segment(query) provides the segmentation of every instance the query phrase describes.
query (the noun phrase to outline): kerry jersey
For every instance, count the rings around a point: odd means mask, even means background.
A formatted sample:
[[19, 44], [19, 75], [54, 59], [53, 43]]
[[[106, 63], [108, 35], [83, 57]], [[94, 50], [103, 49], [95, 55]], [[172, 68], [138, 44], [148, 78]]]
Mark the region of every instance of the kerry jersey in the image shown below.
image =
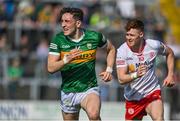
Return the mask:
[[160, 90], [160, 85], [157, 77], [155, 74], [155, 60], [158, 54], [164, 55], [166, 51], [166, 47], [162, 42], [150, 39], [145, 40], [145, 44], [146, 43], [142, 52], [141, 53], [137, 53], [130, 51], [132, 50], [128, 47], [127, 43], [122, 44], [118, 49], [117, 51], [117, 55], [116, 62], [117, 68], [126, 67], [128, 68], [128, 73], [131, 73], [137, 71], [137, 69], [141, 63], [147, 65], [148, 69], [148, 70], [145, 75], [136, 79], [131, 82], [124, 85], [124, 96], [126, 100], [130, 101], [135, 100], [139, 100], [145, 97], [151, 93], [156, 90]]
[[62, 32], [56, 35], [52, 41], [51, 42], [49, 48], [49, 54], [60, 56], [61, 59], [63, 59], [64, 55], [70, 53], [71, 50], [75, 48], [79, 48], [83, 51], [80, 56], [76, 57], [74, 60], [67, 64], [61, 69], [62, 81], [61, 89], [65, 92], [82, 92], [87, 90], [90, 88], [97, 86], [97, 82], [95, 68], [96, 51], [98, 47], [102, 47], [106, 45], [107, 41], [107, 39], [100, 33], [88, 30], [84, 30], [84, 33], [81, 40], [77, 42], [72, 41], [69, 37], [65, 36], [64, 36]]

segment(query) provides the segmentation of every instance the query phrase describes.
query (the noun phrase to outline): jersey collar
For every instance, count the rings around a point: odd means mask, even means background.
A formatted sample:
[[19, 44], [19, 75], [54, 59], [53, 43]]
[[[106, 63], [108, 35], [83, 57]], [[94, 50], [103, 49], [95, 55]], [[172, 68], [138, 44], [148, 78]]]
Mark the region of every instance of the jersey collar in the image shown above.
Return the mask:
[[77, 43], [81, 41], [84, 37], [85, 35], [83, 30], [82, 33], [83, 33], [79, 39], [75, 39], [71, 38], [68, 36], [67, 35], [68, 39], [70, 39], [72, 41]]

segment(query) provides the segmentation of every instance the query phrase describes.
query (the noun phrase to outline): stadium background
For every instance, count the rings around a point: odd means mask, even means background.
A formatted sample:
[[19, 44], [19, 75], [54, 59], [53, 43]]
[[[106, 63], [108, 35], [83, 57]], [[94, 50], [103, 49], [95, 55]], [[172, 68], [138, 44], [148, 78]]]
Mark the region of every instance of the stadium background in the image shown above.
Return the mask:
[[[127, 20], [131, 18], [138, 18], [144, 21], [145, 27], [146, 37], [162, 41], [170, 46], [174, 51], [176, 59], [175, 62], [175, 80], [177, 83], [175, 87], [171, 88], [163, 88], [163, 97], [165, 104], [165, 119], [172, 120], [180, 120], [180, 40], [180, 22], [179, 18], [180, 14], [180, 0], [0, 0], [0, 80], [0, 120], [23, 120], [27, 119], [32, 120], [61, 120], [58, 98], [58, 89], [61, 82], [60, 73], [50, 74], [47, 71], [46, 66], [48, 51], [48, 45], [53, 35], [62, 30], [57, 22], [59, 10], [64, 6], [70, 6], [82, 8], [85, 14], [84, 21], [84, 26], [101, 32], [109, 38], [117, 49], [124, 40], [124, 26]], [[117, 82], [116, 70], [115, 66], [113, 73], [114, 77], [112, 82], [105, 84], [99, 78], [99, 82], [101, 89], [101, 97], [103, 102], [102, 109], [102, 119], [107, 120], [124, 120], [124, 108], [123, 87]], [[161, 82], [167, 73], [166, 71], [165, 58], [160, 56], [156, 62], [157, 67], [156, 72]], [[105, 57], [106, 55], [102, 49], [97, 54], [97, 65], [96, 63], [97, 74], [105, 68]], [[86, 117], [82, 111], [82, 120], [86, 120]]]

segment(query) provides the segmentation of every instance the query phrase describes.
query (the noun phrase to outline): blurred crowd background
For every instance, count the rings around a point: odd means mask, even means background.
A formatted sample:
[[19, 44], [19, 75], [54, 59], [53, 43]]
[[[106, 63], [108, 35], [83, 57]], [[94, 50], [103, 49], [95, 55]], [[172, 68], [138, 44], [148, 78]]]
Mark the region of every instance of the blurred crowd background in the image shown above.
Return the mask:
[[[58, 21], [58, 14], [62, 7], [69, 6], [81, 8], [85, 14], [84, 19], [84, 27], [101, 32], [110, 39], [117, 49], [124, 41], [124, 36], [125, 32], [124, 27], [128, 19], [134, 18], [138, 18], [144, 21], [145, 25], [145, 33], [147, 38], [156, 39], [163, 42], [171, 47], [175, 54], [175, 76], [176, 86], [172, 88], [163, 87], [163, 98], [170, 106], [170, 119], [180, 119], [180, 43], [180, 0], [0, 0], [0, 100], [58, 100], [58, 89], [61, 83], [61, 77], [60, 73], [49, 74], [46, 69], [48, 50], [48, 45], [52, 38], [52, 36], [61, 31]], [[118, 82], [116, 74], [116, 68], [114, 65], [114, 71], [113, 73], [114, 77], [112, 81], [108, 83], [103, 83], [98, 77], [101, 90], [101, 95], [102, 101], [112, 102], [113, 101], [118, 102], [124, 101], [123, 92], [123, 87]], [[157, 67], [156, 72], [161, 82], [161, 84], [167, 72], [165, 58], [160, 56], [157, 60]], [[102, 49], [97, 54], [97, 65], [96, 63], [97, 74], [101, 71], [106, 68], [106, 62], [105, 58], [106, 54]]]

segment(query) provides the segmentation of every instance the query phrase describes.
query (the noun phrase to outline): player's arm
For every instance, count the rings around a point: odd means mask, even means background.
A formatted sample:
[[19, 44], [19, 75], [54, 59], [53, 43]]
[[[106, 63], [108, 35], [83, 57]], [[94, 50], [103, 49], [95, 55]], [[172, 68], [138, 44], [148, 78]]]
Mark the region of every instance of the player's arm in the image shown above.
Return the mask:
[[49, 54], [48, 57], [48, 65], [47, 69], [48, 67], [48, 72], [53, 73], [59, 70], [63, 67], [65, 67], [63, 66], [69, 63], [75, 58], [80, 55], [82, 51], [77, 48], [76, 48], [72, 50], [71, 50], [69, 54], [65, 54], [63, 58], [61, 60], [60, 57], [61, 56], [57, 55]]
[[107, 67], [113, 68], [114, 63], [115, 59], [115, 53], [116, 55], [115, 51], [116, 51], [114, 46], [113, 45], [110, 41], [107, 41]]
[[47, 63], [48, 72], [53, 73], [57, 71], [63, 67], [64, 65], [64, 64], [63, 60], [60, 60], [60, 56], [49, 54], [48, 57], [48, 65]]
[[168, 70], [168, 74], [164, 81], [163, 85], [166, 86], [170, 87], [174, 85], [175, 84], [174, 79], [174, 54], [172, 50], [172, 49], [167, 46], [166, 47], [166, 54], [165, 52], [166, 56], [167, 66]]
[[107, 41], [107, 46], [106, 44], [107, 48], [106, 46], [107, 52], [107, 57], [106, 62], [107, 60], [107, 66], [106, 71], [102, 72], [99, 74], [102, 78], [104, 81], [108, 81], [112, 80], [112, 75], [113, 67], [115, 59], [115, 51], [116, 51], [114, 46], [113, 45], [110, 41]]
[[134, 80], [134, 78], [132, 78], [132, 77], [129, 73], [128, 75], [128, 71], [127, 66], [123, 67], [119, 67], [117, 68], [117, 72], [118, 80], [120, 84], [125, 84], [130, 82]]
[[128, 83], [132, 81], [136, 81], [134, 80], [144, 75], [147, 71], [147, 66], [143, 64], [142, 64], [138, 67], [137, 71], [130, 73], [128, 73], [128, 67], [126, 66], [122, 67], [118, 67], [117, 70], [118, 82], [119, 80], [120, 84], [124, 84]]

